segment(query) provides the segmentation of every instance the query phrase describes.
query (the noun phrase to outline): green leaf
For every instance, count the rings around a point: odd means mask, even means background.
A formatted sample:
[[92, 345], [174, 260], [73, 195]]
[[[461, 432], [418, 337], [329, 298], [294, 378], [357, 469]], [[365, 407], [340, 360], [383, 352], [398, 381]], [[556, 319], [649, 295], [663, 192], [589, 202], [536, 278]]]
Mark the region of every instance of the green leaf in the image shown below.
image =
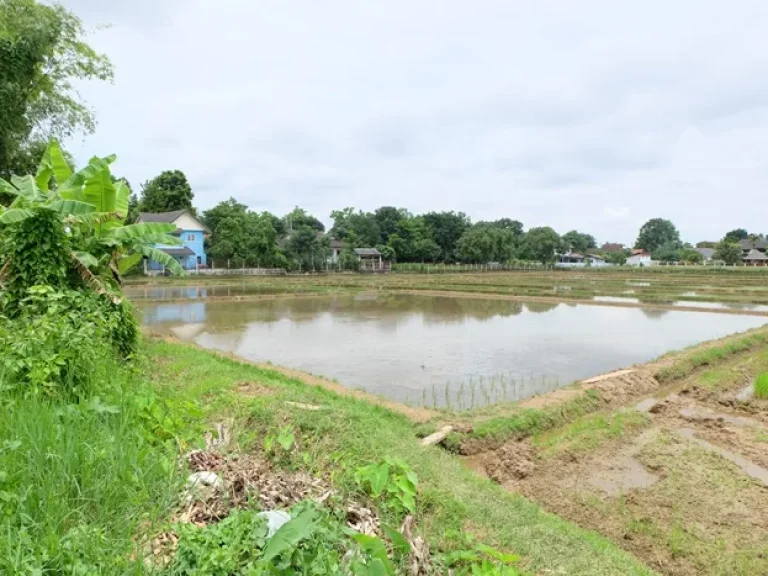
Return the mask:
[[382, 560], [378, 558], [374, 558], [371, 563], [369, 567], [371, 576], [387, 576], [389, 573], [385, 564]]
[[5, 224], [12, 224], [20, 222], [34, 215], [32, 211], [24, 209], [10, 209], [0, 214], [0, 223]]
[[116, 194], [115, 211], [123, 221], [127, 217], [128, 211], [130, 191], [124, 181], [120, 180], [114, 184]]
[[91, 204], [73, 200], [57, 200], [46, 207], [58, 213], [68, 216], [71, 215], [76, 215], [94, 213], [97, 209]]
[[385, 524], [382, 524], [382, 530], [392, 544], [395, 551], [401, 554], [408, 554], [411, 549], [411, 545], [399, 531]]
[[12, 182], [18, 190], [18, 195], [30, 202], [40, 201], [46, 198], [39, 189], [35, 180], [31, 175], [28, 175], [21, 177], [13, 175], [12, 178]]
[[113, 155], [103, 158], [92, 158], [84, 168], [73, 174], [61, 185], [57, 191], [62, 198], [67, 199], [83, 200], [83, 187], [87, 181], [94, 179], [99, 173], [109, 169], [109, 165], [117, 158]]
[[20, 192], [16, 188], [4, 179], [0, 178], [0, 192], [11, 195], [18, 196]]
[[74, 252], [74, 256], [87, 268], [93, 268], [98, 266], [98, 260], [92, 255], [88, 253], [78, 251]]
[[57, 140], [51, 140], [46, 150], [56, 183], [60, 186], [72, 176], [72, 171], [63, 154], [59, 144]]
[[369, 478], [372, 494], [374, 497], [378, 497], [386, 487], [389, 477], [389, 467], [387, 463], [383, 463], [378, 466], [374, 466], [371, 472], [372, 472]]
[[173, 273], [183, 277], [185, 273], [178, 261], [166, 253], [158, 249], [148, 246], [137, 245], [133, 248], [138, 252], [150, 259], [154, 260], [164, 266]]
[[520, 560], [519, 556], [512, 554], [507, 554], [500, 551], [485, 544], [479, 543], [476, 547], [478, 551], [482, 552], [503, 563], [509, 565], [515, 564]]
[[[167, 234], [176, 230], [176, 225], [167, 223], [138, 223], [116, 228], [108, 233], [107, 237], [123, 241], [145, 241], [145, 237], [154, 237], [148, 243], [160, 243], [153, 240], [159, 235], [169, 238], [175, 238]], [[181, 243], [179, 239], [174, 239], [173, 244]]]
[[142, 260], [142, 255], [139, 253], [135, 253], [125, 257], [123, 257], [118, 260], [118, 269], [121, 275], [123, 275], [137, 264]]
[[82, 200], [94, 205], [99, 212], [115, 212], [116, 208], [116, 191], [111, 179], [111, 175], [108, 166], [103, 169], [92, 176], [85, 181], [82, 193]]
[[268, 542], [264, 550], [264, 561], [269, 562], [284, 551], [294, 548], [298, 543], [312, 535], [316, 529], [316, 512], [312, 509], [307, 509], [298, 516], [280, 527]]

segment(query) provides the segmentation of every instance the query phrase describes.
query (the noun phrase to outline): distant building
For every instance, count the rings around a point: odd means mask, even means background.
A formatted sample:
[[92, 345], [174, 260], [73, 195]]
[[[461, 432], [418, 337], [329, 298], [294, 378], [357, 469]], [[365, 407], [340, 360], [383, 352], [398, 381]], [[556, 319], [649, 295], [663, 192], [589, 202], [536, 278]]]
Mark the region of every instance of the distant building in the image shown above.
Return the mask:
[[360, 271], [379, 272], [388, 271], [391, 267], [389, 261], [383, 259], [381, 252], [375, 248], [358, 248], [353, 251], [359, 259], [361, 264]]
[[715, 249], [711, 248], [697, 248], [694, 250], [701, 255], [704, 262], [711, 262], [714, 258]]
[[604, 243], [600, 248], [600, 252], [614, 253], [618, 253], [623, 252], [624, 248], [623, 244], [617, 243]]
[[[159, 249], [177, 260], [183, 269], [192, 270], [207, 266], [207, 260], [204, 248], [204, 236], [210, 232], [207, 227], [203, 224], [187, 210], [158, 213], [140, 213], [137, 223], [165, 223], [174, 224], [177, 229], [170, 234], [180, 238], [182, 245], [169, 245], [155, 244], [154, 248]], [[145, 271], [154, 271], [163, 270], [163, 264], [148, 259], [145, 263]]]
[[630, 266], [648, 266], [652, 265], [651, 254], [643, 249], [632, 249], [632, 255], [626, 259], [626, 264]]
[[330, 246], [331, 254], [328, 260], [329, 262], [334, 264], [338, 263], [341, 253], [345, 247], [345, 243], [336, 239], [330, 240]]
[[752, 248], [743, 259], [744, 265], [755, 266], [764, 266], [768, 265], [768, 255], [764, 252], [756, 248]]
[[763, 266], [768, 265], [768, 255], [765, 254], [768, 249], [768, 241], [762, 238], [756, 238], [754, 239], [744, 239], [739, 242], [743, 252], [743, 261], [745, 265], [754, 266]]

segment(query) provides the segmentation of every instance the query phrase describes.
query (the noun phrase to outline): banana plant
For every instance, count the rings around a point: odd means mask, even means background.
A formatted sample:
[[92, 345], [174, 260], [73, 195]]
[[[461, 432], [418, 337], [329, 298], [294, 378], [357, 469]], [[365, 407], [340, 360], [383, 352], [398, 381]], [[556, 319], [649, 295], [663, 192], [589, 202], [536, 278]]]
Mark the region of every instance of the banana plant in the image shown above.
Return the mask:
[[153, 246], [157, 244], [170, 245], [182, 244], [181, 240], [171, 235], [176, 229], [172, 223], [145, 223], [125, 225], [128, 209], [130, 191], [123, 181], [113, 182], [110, 166], [117, 158], [113, 155], [102, 158], [95, 157], [81, 170], [73, 172], [65, 160], [58, 142], [54, 140], [49, 143], [34, 176], [13, 177], [11, 183], [0, 179], [0, 191], [16, 196], [8, 209], [0, 209], [0, 224], [12, 224], [20, 222], [33, 215], [31, 207], [41, 207], [56, 212], [68, 228], [74, 244], [79, 248], [73, 255], [82, 274], [86, 270], [92, 274], [97, 274], [108, 269], [119, 283], [123, 274], [139, 263], [145, 257], [155, 260], [174, 273], [182, 276], [184, 272], [177, 260]]

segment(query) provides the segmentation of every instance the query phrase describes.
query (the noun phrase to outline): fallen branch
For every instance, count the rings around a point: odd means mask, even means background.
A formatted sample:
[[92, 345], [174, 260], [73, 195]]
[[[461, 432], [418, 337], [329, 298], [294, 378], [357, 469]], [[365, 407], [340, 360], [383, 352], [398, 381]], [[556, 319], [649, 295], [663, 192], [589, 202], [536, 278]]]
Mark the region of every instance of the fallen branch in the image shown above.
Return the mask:
[[438, 431], [422, 439], [421, 444], [423, 446], [427, 446], [437, 444], [441, 442], [454, 430], [454, 426], [450, 425], [446, 425]]

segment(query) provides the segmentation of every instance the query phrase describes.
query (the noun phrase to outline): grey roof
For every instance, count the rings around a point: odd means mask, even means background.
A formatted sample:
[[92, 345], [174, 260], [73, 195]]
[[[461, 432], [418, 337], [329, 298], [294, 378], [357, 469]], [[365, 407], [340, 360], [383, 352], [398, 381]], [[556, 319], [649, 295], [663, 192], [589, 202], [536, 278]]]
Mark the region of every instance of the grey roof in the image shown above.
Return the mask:
[[740, 246], [745, 250], [749, 250], [754, 249], [764, 250], [768, 248], [768, 241], [762, 238], [758, 238], [753, 241], [749, 239], [744, 239], [739, 241]]
[[167, 212], [158, 213], [140, 212], [140, 220], [143, 222], [170, 223], [175, 222], [180, 216], [186, 212], [186, 210], [179, 210]]
[[359, 248], [354, 250], [355, 254], [359, 256], [381, 256], [381, 253], [377, 249], [373, 248]]
[[195, 255], [195, 252], [191, 250], [188, 246], [184, 246], [177, 248], [160, 248], [161, 251], [175, 258], [188, 256]]
[[696, 248], [695, 250], [706, 260], [710, 260], [714, 257], [715, 249], [711, 248], [705, 248], [707, 247], [703, 248]]
[[[189, 212], [189, 210], [178, 210], [176, 211], [158, 213], [142, 212], [139, 215], [139, 222], [152, 223], [173, 223], [184, 214]], [[190, 214], [202, 227], [203, 231], [210, 233], [210, 231], [200, 220], [200, 219]]]
[[764, 253], [763, 253], [758, 250], [753, 248], [744, 258], [744, 260], [755, 261], [768, 261], [768, 256]]

